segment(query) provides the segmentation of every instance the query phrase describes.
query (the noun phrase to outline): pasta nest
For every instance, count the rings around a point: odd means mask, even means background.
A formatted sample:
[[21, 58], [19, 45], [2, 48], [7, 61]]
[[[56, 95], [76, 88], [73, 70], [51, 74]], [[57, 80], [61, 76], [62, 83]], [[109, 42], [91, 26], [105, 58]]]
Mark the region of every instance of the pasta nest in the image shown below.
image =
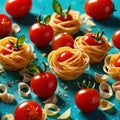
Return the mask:
[[[4, 47], [8, 42], [9, 44], [9, 41], [11, 41], [15, 44], [17, 40], [17, 38], [13, 37], [6, 37], [0, 40], [0, 63], [2, 64], [3, 68], [5, 68], [7, 70], [12, 71], [20, 69], [26, 67], [30, 61], [31, 62], [34, 58], [35, 60], [35, 54], [34, 54], [31, 46], [25, 43], [24, 44], [24, 45], [19, 48], [20, 49], [15, 51], [11, 50], [10, 50]], [[11, 54], [3, 55], [2, 52], [3, 49], [7, 49], [7, 50], [12, 52]]]
[[103, 70], [114, 79], [116, 80], [120, 80], [120, 67], [117, 67], [112, 64], [114, 63], [111, 63], [111, 58], [117, 55], [120, 56], [120, 53], [116, 54], [110, 54], [105, 57], [104, 63]]
[[108, 40], [104, 35], [105, 40], [104, 44], [102, 44], [98, 46], [93, 46], [86, 44], [88, 43], [83, 44], [82, 40], [83, 36], [79, 36], [75, 39], [74, 46], [75, 48], [80, 50], [86, 53], [86, 55], [87, 53], [90, 58], [90, 63], [101, 62], [104, 58], [106, 54], [111, 47], [111, 46], [108, 41]]
[[72, 16], [73, 20], [66, 21], [62, 21], [56, 18], [57, 13], [54, 13], [51, 17], [50, 24], [52, 27], [56, 35], [57, 34], [62, 32], [66, 32], [71, 35], [72, 35], [78, 32], [80, 27], [82, 24], [82, 20], [81, 19], [78, 11], [74, 11], [72, 10], [68, 13]]
[[[48, 61], [50, 65], [50, 68], [56, 75], [64, 80], [74, 80], [80, 76], [84, 71], [86, 67], [86, 66], [89, 62], [89, 56], [85, 53], [84, 53], [77, 49], [73, 49], [69, 47], [63, 47], [59, 48], [56, 50], [51, 51], [48, 56]], [[58, 56], [62, 53], [66, 51], [70, 51], [73, 54], [72, 57], [71, 57], [66, 60], [62, 62], [58, 61]]]

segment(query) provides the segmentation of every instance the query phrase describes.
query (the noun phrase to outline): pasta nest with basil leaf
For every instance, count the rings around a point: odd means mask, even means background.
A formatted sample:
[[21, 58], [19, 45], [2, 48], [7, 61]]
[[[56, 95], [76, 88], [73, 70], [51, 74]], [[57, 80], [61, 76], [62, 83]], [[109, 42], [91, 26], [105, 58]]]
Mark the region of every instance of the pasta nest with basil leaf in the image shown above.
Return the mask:
[[82, 24], [82, 22], [79, 11], [77, 11], [71, 10], [71, 6], [67, 7], [69, 8], [65, 10], [62, 10], [62, 8], [59, 2], [55, 0], [53, 0], [53, 8], [55, 12], [56, 13], [53, 13], [51, 17], [50, 24], [52, 27], [56, 35], [57, 34], [62, 32], [66, 32], [71, 35], [72, 35], [78, 32], [80, 27]]
[[[89, 56], [85, 53], [84, 53], [77, 49], [73, 49], [69, 47], [65, 46], [67, 47], [61, 47], [56, 50], [51, 51], [48, 56], [48, 61], [50, 65], [50, 68], [56, 75], [64, 80], [76, 80], [74, 79], [78, 78], [85, 70], [87, 66], [89, 69], [89, 64], [88, 66], [89, 60]], [[71, 54], [71, 56], [66, 59], [67, 60], [61, 61], [59, 59], [60, 54], [62, 56], [61, 54], [64, 54], [66, 52], [70, 52]]]
[[[96, 41], [96, 44], [98, 44], [99, 45], [89, 45], [86, 41], [83, 40], [84, 38], [87, 34], [82, 36], [78, 36], [75, 40], [74, 44], [74, 48], [78, 49], [86, 53], [90, 58], [90, 63], [101, 62], [104, 58], [107, 52], [110, 50], [111, 46], [109, 42], [108, 41], [107, 37], [102, 34], [104, 33], [101, 34], [97, 33], [100, 34], [96, 36], [100, 36], [103, 40], [104, 39], [103, 43], [102, 44], [100, 40], [100, 43], [98, 40], [98, 43]], [[89, 34], [93, 34], [95, 33], [91, 33]]]
[[[32, 46], [31, 46], [25, 42], [25, 36], [23, 35], [18, 38], [14, 37], [6, 37], [0, 40], [0, 63], [3, 67], [5, 69], [9, 71], [12, 71], [20, 69], [26, 67], [29, 63], [30, 62], [35, 59], [35, 53], [34, 55], [33, 50]], [[13, 49], [7, 48], [7, 44], [11, 45], [10, 44], [13, 46]], [[8, 53], [5, 53], [6, 52]]]

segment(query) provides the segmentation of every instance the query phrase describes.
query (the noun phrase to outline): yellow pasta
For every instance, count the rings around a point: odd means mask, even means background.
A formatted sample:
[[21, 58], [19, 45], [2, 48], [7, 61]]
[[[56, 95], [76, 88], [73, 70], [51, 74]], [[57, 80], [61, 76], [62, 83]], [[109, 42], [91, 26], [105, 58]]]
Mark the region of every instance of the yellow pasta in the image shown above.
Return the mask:
[[120, 53], [116, 53], [118, 54], [110, 54], [105, 57], [104, 63], [103, 70], [114, 79], [116, 80], [120, 80], [120, 67], [117, 67], [112, 63], [115, 62], [116, 58], [119, 58], [120, 57]]
[[[13, 37], [6, 37], [0, 40], [0, 63], [2, 64], [3, 68], [5, 68], [7, 70], [12, 71], [20, 69], [26, 67], [30, 61], [31, 62], [34, 58], [35, 60], [34, 56], [35, 56], [34, 54], [31, 46], [25, 43], [24, 42], [23, 46], [20, 47], [19, 50], [13, 51], [14, 50], [10, 50], [6, 48], [5, 47], [6, 44], [10, 42], [8, 41], [11, 41], [15, 44], [17, 40], [17, 38]], [[7, 55], [3, 55], [2, 52], [3, 49], [7, 49], [9, 51], [13, 53]]]
[[105, 40], [104, 44], [102, 44], [98, 46], [93, 46], [86, 44], [88, 43], [83, 43], [83, 40], [82, 40], [84, 36], [78, 36], [75, 40], [75, 42], [74, 47], [78, 49], [83, 51], [83, 52], [87, 53], [90, 58], [90, 63], [101, 62], [104, 58], [107, 52], [111, 47], [109, 43], [108, 42], [107, 38], [104, 36]]
[[[51, 70], [58, 76], [64, 80], [74, 80], [80, 76], [84, 71], [86, 67], [86, 66], [89, 62], [89, 56], [85, 53], [84, 53], [77, 49], [73, 49], [69, 47], [60, 47], [62, 48], [58, 48], [58, 49], [53, 51], [49, 53], [48, 57], [48, 61], [50, 65]], [[66, 60], [62, 62], [58, 61], [58, 57], [61, 53], [65, 52], [68, 51], [72, 53], [73, 54], [72, 57], [71, 57]]]
[[56, 35], [57, 34], [63, 32], [67, 32], [67, 33], [72, 35], [78, 32], [80, 27], [82, 23], [82, 21], [80, 17], [79, 12], [77, 11], [70, 10], [69, 14], [72, 16], [73, 20], [66, 21], [62, 21], [56, 18], [56, 16], [59, 14], [55, 13], [51, 16], [50, 24], [53, 28]]

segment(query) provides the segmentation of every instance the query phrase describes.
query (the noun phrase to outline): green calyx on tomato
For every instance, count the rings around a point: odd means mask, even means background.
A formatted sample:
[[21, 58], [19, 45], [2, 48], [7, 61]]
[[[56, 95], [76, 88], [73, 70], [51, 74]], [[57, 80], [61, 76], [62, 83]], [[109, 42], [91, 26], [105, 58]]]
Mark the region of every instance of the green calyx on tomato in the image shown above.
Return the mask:
[[68, 20], [72, 20], [72, 17], [69, 13], [71, 9], [71, 5], [70, 7], [69, 5], [67, 9], [64, 13], [60, 4], [57, 0], [53, 0], [53, 8], [55, 12], [59, 15], [61, 16], [57, 16], [60, 20], [64, 21]]
[[43, 69], [38, 65], [34, 63], [30, 63], [28, 67], [29, 67], [29, 72], [34, 75], [37, 74], [46, 72], [47, 68], [47, 66], [45, 62], [42, 62], [43, 66], [44, 64], [44, 69]]
[[44, 25], [44, 24], [48, 24], [50, 22], [51, 16], [52, 15], [49, 15], [45, 17], [43, 21], [41, 20], [41, 16], [38, 16], [37, 18], [37, 22]]
[[95, 82], [92, 82], [87, 80], [83, 80], [82, 84], [80, 85], [79, 83], [79, 88], [83, 89], [90, 88], [94, 88], [95, 86]]
[[[103, 30], [101, 34], [99, 33], [99, 31], [97, 32], [97, 34], [96, 33], [89, 33], [83, 37], [83, 39], [84, 41], [83, 44], [93, 45], [92, 46], [99, 46], [99, 45], [102, 45], [105, 42], [104, 37], [103, 37], [104, 31]], [[85, 42], [85, 43], [84, 43]]]
[[3, 49], [2, 52], [3, 55], [7, 55], [12, 53], [10, 50], [16, 51], [17, 50], [24, 44], [25, 40], [25, 36], [23, 35], [20, 36], [20, 38], [19, 36], [15, 45], [10, 39], [9, 44], [8, 42], [5, 46], [6, 49]]

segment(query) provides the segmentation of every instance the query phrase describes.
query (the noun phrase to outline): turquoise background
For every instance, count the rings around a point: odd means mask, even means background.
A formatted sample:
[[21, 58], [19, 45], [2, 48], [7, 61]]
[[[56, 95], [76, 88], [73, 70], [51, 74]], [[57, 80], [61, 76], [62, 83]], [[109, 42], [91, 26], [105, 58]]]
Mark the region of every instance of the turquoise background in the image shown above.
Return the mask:
[[[80, 78], [74, 81], [62, 81], [58, 78], [58, 86], [56, 92], [57, 98], [58, 96], [58, 101], [57, 105], [61, 108], [60, 114], [62, 114], [66, 109], [70, 107], [72, 108], [71, 115], [69, 119], [70, 120], [120, 120], [120, 104], [116, 99], [114, 95], [109, 101], [115, 104], [115, 107], [113, 112], [111, 113], [107, 113], [100, 110], [100, 108], [99, 108], [95, 111], [91, 113], [84, 113], [79, 110], [76, 106], [74, 102], [74, 96], [75, 94], [79, 89], [76, 83], [79, 82], [81, 83], [82, 80], [88, 80], [88, 76], [93, 82], [94, 80], [94, 73], [96, 72], [100, 73], [104, 73], [102, 69], [103, 63], [104, 62], [99, 63], [92, 64], [89, 71], [83, 73], [80, 77]], [[43, 17], [54, 12], [52, 8], [52, 0], [33, 0], [33, 5], [31, 10], [29, 14], [23, 18], [19, 19], [14, 19], [6, 13], [4, 6], [6, 1], [7, 0], [0, 0], [0, 13], [3, 13], [7, 15], [11, 18], [13, 23], [16, 23], [20, 25], [21, 29], [21, 31], [14, 36], [18, 37], [22, 34], [24, 34], [26, 38], [26, 42], [27, 42], [33, 45], [36, 51], [38, 60], [36, 61], [35, 62], [41, 65], [42, 60], [43, 61], [47, 62], [47, 57], [42, 57], [41, 54], [45, 52], [48, 53], [50, 52], [50, 45], [45, 48], [41, 49], [39, 49], [34, 45], [32, 44], [30, 40], [29, 41], [28, 31], [31, 25], [36, 22], [36, 18], [38, 15], [42, 15], [42, 17]], [[31, 94], [30, 98], [24, 98], [18, 95], [17, 89], [18, 81], [22, 81], [22, 77], [18, 75], [18, 71], [13, 72], [5, 71], [5, 76], [3, 77], [0, 76], [0, 83], [3, 83], [7, 85], [7, 82], [10, 81], [10, 82], [14, 81], [14, 83], [11, 88], [7, 86], [8, 90], [8, 93], [11, 93], [15, 95], [15, 103], [13, 104], [6, 104], [1, 101], [0, 102], [0, 117], [5, 114], [8, 113], [13, 113], [16, 106], [17, 105], [22, 102], [28, 99], [35, 100], [39, 102], [43, 107], [45, 105], [42, 102], [35, 94], [31, 92]], [[105, 34], [108, 38], [110, 43], [113, 32], [120, 28], [120, 1], [118, 0], [114, 0], [115, 7], [117, 11], [113, 13], [113, 17], [112, 15], [109, 19], [102, 21], [93, 21], [98, 25], [92, 30], [96, 32], [98, 29], [102, 30], [100, 31], [105, 30]], [[85, 0], [59, 0], [59, 1], [62, 5], [63, 9], [66, 9], [70, 4], [72, 8], [74, 10], [80, 11], [81, 14], [85, 13], [84, 8], [84, 6]], [[107, 53], [117, 53], [119, 50], [113, 46], [109, 52]], [[47, 120], [56, 120], [56, 117], [48, 117]], [[111, 84], [115, 81], [110, 77], [108, 82]], [[68, 98], [66, 98], [62, 95], [66, 93], [67, 95], [68, 93]], [[64, 86], [68, 86], [68, 90], [64, 90]], [[96, 85], [96, 89], [98, 89], [98, 85]], [[61, 94], [60, 96], [59, 94], [59, 90]], [[79, 29], [82, 31], [82, 28]]]

